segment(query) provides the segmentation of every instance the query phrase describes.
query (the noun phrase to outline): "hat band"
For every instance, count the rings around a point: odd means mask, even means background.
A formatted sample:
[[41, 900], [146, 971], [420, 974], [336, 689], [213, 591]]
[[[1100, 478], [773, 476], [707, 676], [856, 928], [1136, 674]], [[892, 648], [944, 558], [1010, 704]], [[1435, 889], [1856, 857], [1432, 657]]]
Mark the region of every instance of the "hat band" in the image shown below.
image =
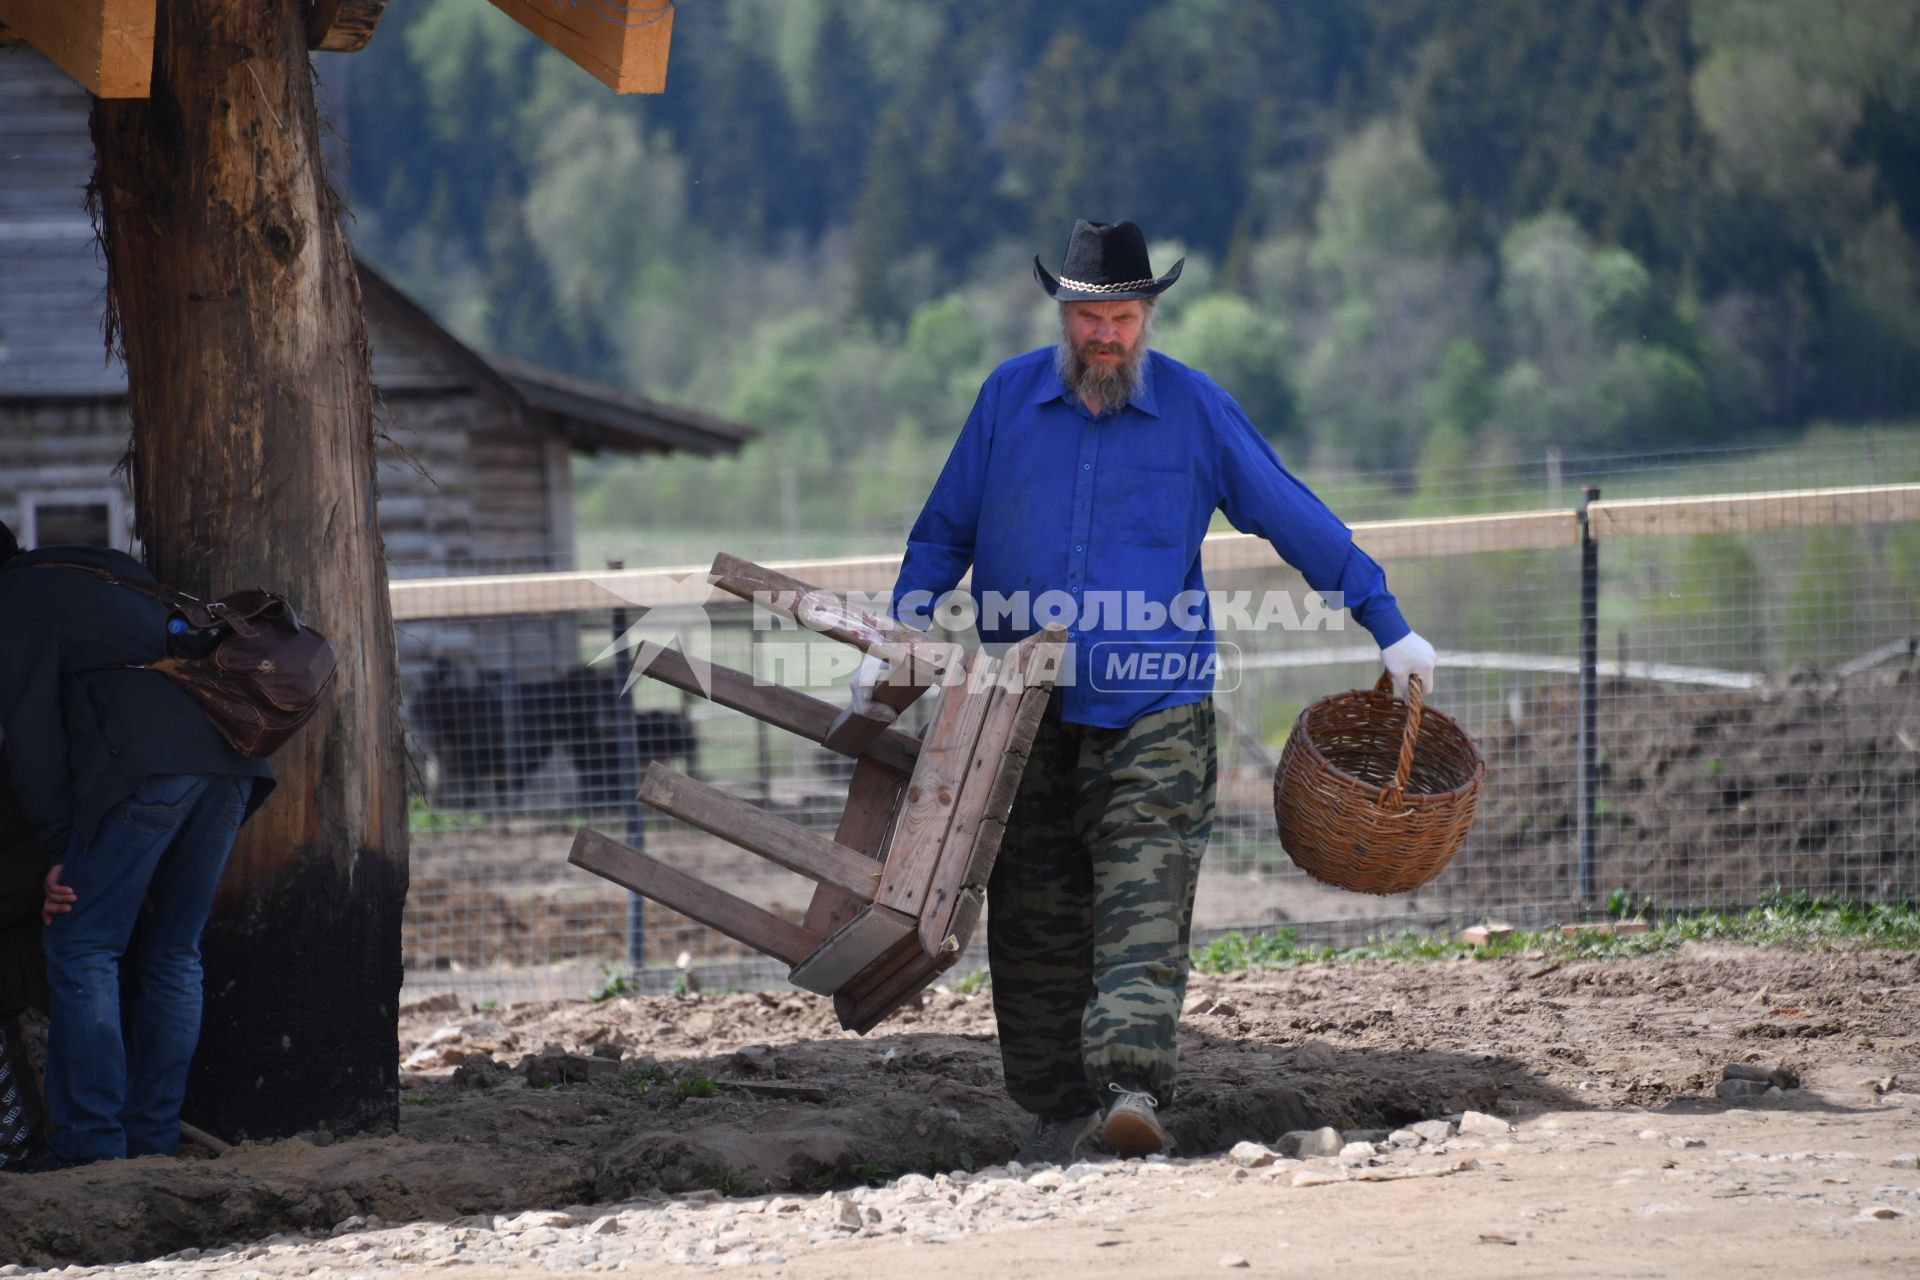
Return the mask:
[[1081, 292], [1105, 293], [1137, 290], [1150, 287], [1157, 282], [1151, 277], [1133, 281], [1106, 284], [1085, 282], [1062, 276], [1057, 281], [1059, 286]]

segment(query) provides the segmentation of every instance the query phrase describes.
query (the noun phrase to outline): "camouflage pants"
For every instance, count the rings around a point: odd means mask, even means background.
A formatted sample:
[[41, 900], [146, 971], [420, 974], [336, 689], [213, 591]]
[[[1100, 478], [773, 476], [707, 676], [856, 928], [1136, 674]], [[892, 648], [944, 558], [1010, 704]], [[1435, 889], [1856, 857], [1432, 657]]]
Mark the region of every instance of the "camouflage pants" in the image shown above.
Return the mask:
[[994, 1001], [1007, 1088], [1014, 1101], [1031, 1113], [1065, 1118], [1103, 1107], [1112, 1082], [1150, 1091], [1163, 1106], [1171, 1102], [1178, 1057], [1176, 1031], [1189, 971], [1189, 945], [1196, 879], [1212, 827], [1216, 773], [1214, 712], [1210, 699], [1149, 714], [1123, 730], [1044, 721], [1037, 735], [989, 886], [988, 937]]

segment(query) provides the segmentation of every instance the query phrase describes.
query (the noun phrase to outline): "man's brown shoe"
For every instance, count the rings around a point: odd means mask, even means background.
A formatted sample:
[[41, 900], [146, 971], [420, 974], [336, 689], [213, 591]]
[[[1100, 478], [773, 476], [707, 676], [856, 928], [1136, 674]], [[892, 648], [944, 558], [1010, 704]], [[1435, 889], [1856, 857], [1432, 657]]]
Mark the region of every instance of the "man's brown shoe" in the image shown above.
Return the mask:
[[1107, 1109], [1102, 1134], [1105, 1145], [1117, 1155], [1124, 1157], [1142, 1157], [1162, 1152], [1167, 1145], [1165, 1132], [1157, 1118], [1157, 1100], [1147, 1092], [1128, 1089], [1114, 1082], [1109, 1088], [1116, 1096]]

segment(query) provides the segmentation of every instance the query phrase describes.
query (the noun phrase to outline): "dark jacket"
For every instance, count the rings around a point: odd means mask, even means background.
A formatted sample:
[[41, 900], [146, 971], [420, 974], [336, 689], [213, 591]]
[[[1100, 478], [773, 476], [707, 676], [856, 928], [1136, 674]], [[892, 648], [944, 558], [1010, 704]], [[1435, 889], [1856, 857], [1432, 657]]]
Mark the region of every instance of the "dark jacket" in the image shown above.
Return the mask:
[[[43, 877], [53, 861], [42, 848], [18, 803], [12, 787], [0, 776], [0, 1031], [11, 1017], [27, 1007], [47, 1008], [48, 997], [40, 918], [43, 896]], [[5, 763], [0, 751], [0, 767]]]
[[153, 581], [145, 567], [123, 553], [95, 548], [58, 547], [20, 553], [0, 566], [0, 730], [4, 730], [7, 762], [18, 799], [43, 847], [56, 861], [65, 858], [71, 841], [90, 842], [104, 814], [147, 778], [158, 775], [233, 775], [255, 778], [249, 811], [263, 801], [274, 783], [268, 763], [236, 754], [189, 695], [162, 674], [120, 666], [163, 658], [168, 609], [137, 591], [85, 574], [33, 567], [48, 561], [92, 564], [131, 578]]

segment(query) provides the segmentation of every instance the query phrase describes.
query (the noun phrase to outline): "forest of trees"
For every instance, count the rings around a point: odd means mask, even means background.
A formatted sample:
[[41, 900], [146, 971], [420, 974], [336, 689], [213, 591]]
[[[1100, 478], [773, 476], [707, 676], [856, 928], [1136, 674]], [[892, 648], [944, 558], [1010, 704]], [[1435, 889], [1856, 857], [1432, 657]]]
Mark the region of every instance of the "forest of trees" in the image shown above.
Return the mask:
[[991, 365], [1056, 333], [1027, 265], [1034, 251], [1056, 262], [1074, 215], [1142, 222], [1161, 270], [1183, 252], [1189, 267], [1158, 315], [1155, 344], [1212, 372], [1292, 460], [1416, 473], [1443, 460], [1728, 442], [1790, 434], [1815, 421], [1878, 422], [1920, 415], [1920, 7], [1907, 0], [1315, 0], [682, 0], [676, 15], [667, 93], [623, 100], [476, 0], [396, 4], [346, 82], [347, 187], [360, 250], [474, 344], [725, 413], [763, 428], [762, 449], [824, 465], [942, 450]]

